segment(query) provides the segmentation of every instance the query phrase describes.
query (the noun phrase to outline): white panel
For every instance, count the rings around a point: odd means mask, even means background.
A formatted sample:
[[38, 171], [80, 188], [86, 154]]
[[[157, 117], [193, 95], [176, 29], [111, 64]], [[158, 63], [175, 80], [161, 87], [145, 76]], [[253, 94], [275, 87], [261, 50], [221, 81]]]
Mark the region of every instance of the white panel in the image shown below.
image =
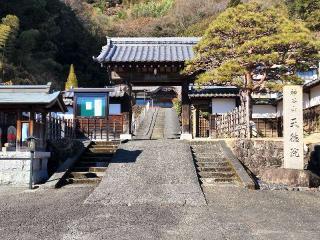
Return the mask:
[[94, 102], [94, 116], [98, 117], [102, 116], [102, 99], [95, 99]]
[[303, 105], [304, 109], [307, 108], [311, 107], [310, 106], [309, 95], [308, 93], [303, 93]]
[[320, 85], [319, 85], [315, 87], [310, 89], [310, 107], [318, 105], [320, 105]]
[[283, 101], [281, 100], [282, 101], [278, 101], [277, 106], [277, 117], [281, 117], [283, 114]]
[[276, 109], [276, 107], [271, 105], [255, 105], [253, 106], [253, 110], [252, 117], [255, 118], [276, 118], [277, 114]]
[[236, 106], [236, 102], [234, 98], [213, 98], [212, 101], [212, 114], [221, 114], [229, 112], [235, 108]]

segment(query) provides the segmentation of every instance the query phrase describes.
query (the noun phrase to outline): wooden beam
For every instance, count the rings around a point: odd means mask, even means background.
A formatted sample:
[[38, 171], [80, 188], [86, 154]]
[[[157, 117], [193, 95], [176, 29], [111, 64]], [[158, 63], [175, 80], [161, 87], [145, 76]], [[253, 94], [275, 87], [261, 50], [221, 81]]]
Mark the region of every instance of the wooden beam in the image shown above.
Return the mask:
[[17, 126], [17, 130], [16, 134], [17, 132], [16, 141], [16, 145], [20, 147], [21, 146], [22, 132], [22, 114], [21, 110], [17, 110], [17, 123], [15, 124], [17, 124], [16, 128]]

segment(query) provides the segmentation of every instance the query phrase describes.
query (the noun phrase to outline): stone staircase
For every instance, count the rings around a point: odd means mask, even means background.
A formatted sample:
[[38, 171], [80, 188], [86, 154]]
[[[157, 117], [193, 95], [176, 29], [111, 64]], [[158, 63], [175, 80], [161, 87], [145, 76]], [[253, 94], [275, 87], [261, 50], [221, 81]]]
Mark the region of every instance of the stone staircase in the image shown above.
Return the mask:
[[158, 111], [156, 118], [155, 125], [152, 132], [151, 139], [155, 140], [159, 139], [163, 139], [164, 137], [165, 118], [165, 109], [161, 108]]
[[197, 171], [198, 176], [202, 187], [207, 187], [219, 185], [234, 185], [239, 184], [239, 179], [236, 173], [231, 164], [225, 156], [223, 148], [219, 142], [210, 142], [202, 141], [196, 142], [191, 142], [191, 148]]
[[68, 184], [96, 184], [100, 182], [105, 172], [110, 161], [117, 149], [120, 143], [119, 141], [97, 141], [92, 143], [89, 147], [84, 153], [75, 165], [66, 180]]

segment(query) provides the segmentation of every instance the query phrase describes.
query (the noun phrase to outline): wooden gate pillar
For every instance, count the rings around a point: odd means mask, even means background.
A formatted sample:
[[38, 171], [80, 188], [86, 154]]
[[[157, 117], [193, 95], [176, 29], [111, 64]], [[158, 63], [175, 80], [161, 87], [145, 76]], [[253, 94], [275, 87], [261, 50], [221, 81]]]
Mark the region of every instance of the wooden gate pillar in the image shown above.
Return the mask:
[[182, 130], [181, 139], [185, 139], [188, 140], [192, 139], [192, 135], [190, 132], [190, 100], [188, 94], [189, 87], [189, 83], [186, 80], [186, 82], [182, 84], [182, 91], [181, 95], [182, 101]]

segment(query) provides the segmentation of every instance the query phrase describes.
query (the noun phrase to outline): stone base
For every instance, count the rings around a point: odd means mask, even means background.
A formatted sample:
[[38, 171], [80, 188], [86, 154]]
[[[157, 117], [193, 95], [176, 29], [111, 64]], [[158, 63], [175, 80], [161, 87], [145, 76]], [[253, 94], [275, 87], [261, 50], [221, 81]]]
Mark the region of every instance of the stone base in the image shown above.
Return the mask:
[[192, 134], [188, 134], [184, 133], [185, 134], [181, 134], [180, 139], [181, 140], [192, 140], [193, 139]]
[[121, 134], [120, 136], [120, 140], [132, 140], [132, 134]]
[[275, 168], [271, 169], [266, 169], [261, 175], [261, 180], [267, 183], [276, 184], [281, 184], [293, 187], [310, 187], [314, 188], [320, 186], [320, 177], [311, 172], [307, 170], [286, 169], [282, 168]]
[[[27, 187], [29, 183], [31, 158], [30, 152], [0, 152], [0, 185], [12, 185], [16, 186]], [[50, 152], [36, 152], [34, 156], [33, 165], [33, 182], [36, 184], [41, 183], [47, 180], [48, 176], [47, 169], [48, 159], [50, 156]]]

